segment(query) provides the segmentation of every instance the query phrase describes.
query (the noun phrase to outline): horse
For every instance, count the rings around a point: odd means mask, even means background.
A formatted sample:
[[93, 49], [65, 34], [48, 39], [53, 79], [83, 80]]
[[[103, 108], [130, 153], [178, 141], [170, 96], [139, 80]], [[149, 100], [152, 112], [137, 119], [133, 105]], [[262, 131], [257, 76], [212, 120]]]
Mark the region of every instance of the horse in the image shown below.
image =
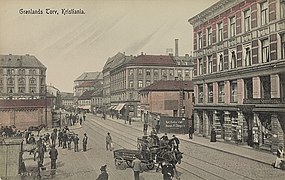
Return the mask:
[[30, 126], [28, 129], [28, 131], [37, 131], [38, 133], [37, 137], [38, 136], [39, 136], [40, 131], [44, 128], [46, 128], [46, 125], [44, 124], [42, 124], [38, 126]]

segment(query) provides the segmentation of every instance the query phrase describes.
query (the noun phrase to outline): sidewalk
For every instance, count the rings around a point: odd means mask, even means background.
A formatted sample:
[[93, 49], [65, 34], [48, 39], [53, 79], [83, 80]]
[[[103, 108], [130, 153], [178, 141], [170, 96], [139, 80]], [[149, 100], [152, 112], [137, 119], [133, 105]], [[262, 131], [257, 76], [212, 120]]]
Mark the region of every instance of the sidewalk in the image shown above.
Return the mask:
[[[276, 157], [275, 155], [269, 152], [265, 152], [253, 149], [254, 148], [244, 145], [237, 145], [224, 142], [217, 140], [217, 142], [212, 142], [207, 138], [196, 136], [194, 135], [193, 139], [189, 139], [188, 134], [177, 134], [176, 136], [181, 140], [186, 141], [213, 149], [223, 152], [239, 156], [265, 164], [270, 165], [275, 161]], [[143, 122], [139, 121], [133, 121], [130, 126], [128, 122], [125, 124], [125, 120], [121, 119], [116, 120], [118, 119], [114, 118], [114, 119], [107, 117], [107, 119], [115, 122], [118, 123], [124, 124], [127, 126], [132, 127], [136, 129], [141, 130], [143, 129]]]

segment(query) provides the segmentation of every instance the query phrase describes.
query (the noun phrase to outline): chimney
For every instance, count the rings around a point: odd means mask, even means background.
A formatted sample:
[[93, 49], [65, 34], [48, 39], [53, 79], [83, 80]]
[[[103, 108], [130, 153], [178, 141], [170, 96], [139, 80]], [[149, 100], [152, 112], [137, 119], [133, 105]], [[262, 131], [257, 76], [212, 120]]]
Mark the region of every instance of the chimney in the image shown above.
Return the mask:
[[178, 39], [175, 39], [175, 55], [177, 58], [178, 54]]
[[142, 55], [144, 55], [142, 51], [141, 54]]

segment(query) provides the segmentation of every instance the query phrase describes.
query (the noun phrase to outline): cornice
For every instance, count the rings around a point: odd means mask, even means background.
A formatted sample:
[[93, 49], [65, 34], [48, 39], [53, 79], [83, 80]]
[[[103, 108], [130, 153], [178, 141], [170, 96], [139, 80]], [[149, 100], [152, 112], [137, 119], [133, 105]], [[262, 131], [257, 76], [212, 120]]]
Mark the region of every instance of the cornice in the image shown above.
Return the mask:
[[220, 0], [220, 1], [216, 3], [200, 13], [193, 17], [188, 20], [188, 21], [194, 28], [215, 17], [225, 11], [237, 4], [242, 2], [245, 0]]

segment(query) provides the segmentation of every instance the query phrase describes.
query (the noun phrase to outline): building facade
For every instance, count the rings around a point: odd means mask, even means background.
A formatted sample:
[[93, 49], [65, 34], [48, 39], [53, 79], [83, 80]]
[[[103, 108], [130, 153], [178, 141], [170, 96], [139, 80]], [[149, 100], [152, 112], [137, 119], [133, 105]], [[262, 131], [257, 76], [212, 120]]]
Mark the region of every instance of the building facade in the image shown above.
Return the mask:
[[26, 55], [14, 55], [11, 54], [7, 55], [0, 55], [0, 99], [40, 99], [45, 98], [46, 80], [46, 67], [34, 56], [28, 54]]
[[212, 128], [215, 128], [218, 137], [228, 141], [232, 141], [238, 143], [246, 143], [251, 146], [275, 151], [279, 145], [284, 145], [285, 116], [285, 101], [284, 97], [285, 93], [285, 2], [281, 0], [221, 0], [204, 11], [188, 20], [194, 29], [194, 92], [195, 96], [194, 117], [196, 133], [209, 137]]
[[[150, 123], [151, 123], [152, 127], [155, 127], [159, 120], [157, 117], [151, 118], [152, 114], [163, 115], [171, 117], [184, 117], [190, 121], [191, 119], [193, 107], [192, 100], [194, 92], [193, 88], [192, 81], [170, 80], [165, 81], [161, 80], [156, 82], [144, 88], [139, 91], [140, 97], [140, 104], [142, 111], [142, 119]], [[188, 122], [191, 123], [193, 122]]]
[[114, 106], [114, 109], [120, 112], [123, 116], [134, 117], [140, 117], [142, 113], [142, 109], [140, 105], [140, 101], [139, 90], [157, 81], [162, 80], [188, 80], [192, 79], [192, 73], [191, 58], [188, 54], [184, 57], [175, 57], [172, 55], [146, 55], [142, 53], [138, 56], [129, 56], [124, 58], [110, 70], [110, 84], [111, 106]]

